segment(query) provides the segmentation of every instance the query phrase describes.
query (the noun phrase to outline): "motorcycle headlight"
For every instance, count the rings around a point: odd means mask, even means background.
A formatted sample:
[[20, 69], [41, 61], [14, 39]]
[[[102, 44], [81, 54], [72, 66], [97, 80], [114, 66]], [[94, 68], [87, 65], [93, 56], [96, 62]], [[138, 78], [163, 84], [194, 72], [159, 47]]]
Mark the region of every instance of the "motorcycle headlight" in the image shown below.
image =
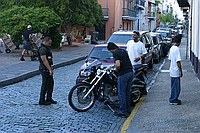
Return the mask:
[[98, 75], [102, 72], [101, 71], [99, 68], [97, 71], [97, 75]]
[[87, 77], [92, 73], [90, 71], [86, 71], [82, 70], [80, 73], [80, 76], [84, 76]]

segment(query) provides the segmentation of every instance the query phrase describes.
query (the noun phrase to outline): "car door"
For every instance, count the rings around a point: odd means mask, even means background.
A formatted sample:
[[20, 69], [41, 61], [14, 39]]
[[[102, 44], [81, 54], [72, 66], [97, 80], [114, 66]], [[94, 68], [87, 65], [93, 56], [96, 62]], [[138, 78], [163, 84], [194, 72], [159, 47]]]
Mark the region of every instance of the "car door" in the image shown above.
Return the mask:
[[148, 32], [144, 34], [144, 36], [146, 39], [146, 44], [147, 48], [146, 46], [148, 54], [146, 56], [147, 59], [146, 60], [147, 62], [151, 62], [153, 58], [153, 49], [154, 51], [153, 44], [153, 40], [151, 38], [149, 33]]

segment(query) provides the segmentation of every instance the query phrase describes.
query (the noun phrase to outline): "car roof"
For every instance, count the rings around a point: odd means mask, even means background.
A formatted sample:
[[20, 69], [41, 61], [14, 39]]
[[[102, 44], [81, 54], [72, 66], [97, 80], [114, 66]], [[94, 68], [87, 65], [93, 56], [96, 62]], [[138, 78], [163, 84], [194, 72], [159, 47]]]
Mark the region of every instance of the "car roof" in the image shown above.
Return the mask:
[[[108, 44], [97, 44], [99, 45], [95, 45], [94, 47], [107, 47]], [[120, 47], [126, 47], [126, 45], [115, 44]]]
[[[121, 30], [119, 31], [113, 32], [113, 34], [131, 34], [132, 35], [134, 30], [127, 31]], [[149, 31], [138, 31], [140, 34], [141, 35]]]
[[161, 34], [158, 32], [150, 32], [151, 37], [152, 36], [156, 36]]

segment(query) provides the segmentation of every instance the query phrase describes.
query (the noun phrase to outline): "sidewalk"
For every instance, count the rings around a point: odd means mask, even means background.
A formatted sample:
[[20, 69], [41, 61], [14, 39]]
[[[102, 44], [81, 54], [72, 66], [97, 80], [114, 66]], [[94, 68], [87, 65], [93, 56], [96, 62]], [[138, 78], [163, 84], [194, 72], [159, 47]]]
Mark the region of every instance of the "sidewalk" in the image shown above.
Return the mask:
[[[183, 74], [183, 78], [181, 78], [181, 89], [180, 100], [182, 100], [182, 105], [169, 105], [170, 88], [170, 84], [169, 67], [170, 63], [168, 59], [166, 58], [163, 65], [161, 69], [158, 73], [158, 75], [155, 82], [148, 93], [146, 97], [136, 105], [139, 109], [135, 111], [133, 110], [131, 115], [126, 121], [127, 125], [123, 125], [124, 127], [128, 125], [128, 128], [122, 128], [121, 132], [134, 133], [174, 133], [178, 132], [185, 133], [199, 133], [200, 131], [200, 83], [195, 74], [192, 66], [189, 60], [190, 59], [186, 59], [186, 42], [188, 41], [184, 37], [180, 46], [181, 51], [182, 63]], [[141, 104], [141, 106], [138, 105]]]
[[[30, 57], [25, 57], [26, 62], [25, 60], [24, 62], [19, 60], [21, 52], [21, 50], [16, 50], [11, 53], [0, 53], [0, 87], [1, 87], [15, 83], [39, 74], [39, 70], [38, 69], [39, 65], [39, 61], [30, 61]], [[84, 58], [91, 50], [94, 46], [95, 45], [89, 44], [73, 43], [72, 47], [67, 45], [63, 46], [61, 50], [53, 51], [52, 50], [53, 55], [53, 59], [54, 63], [53, 67], [56, 68], [65, 66], [79, 61], [84, 59]]]

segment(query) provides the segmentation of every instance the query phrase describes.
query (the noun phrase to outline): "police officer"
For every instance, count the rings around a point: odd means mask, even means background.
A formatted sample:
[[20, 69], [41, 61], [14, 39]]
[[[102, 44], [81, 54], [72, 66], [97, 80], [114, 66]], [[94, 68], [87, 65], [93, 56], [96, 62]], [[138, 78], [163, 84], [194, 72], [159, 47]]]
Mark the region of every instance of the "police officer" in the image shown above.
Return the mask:
[[[45, 37], [38, 51], [39, 56], [39, 60], [40, 64], [39, 68], [42, 78], [42, 83], [41, 90], [40, 94], [39, 105], [45, 105], [56, 104], [57, 102], [52, 99], [52, 96], [54, 84], [53, 74], [54, 72], [52, 66], [53, 64], [52, 55], [51, 51], [49, 47], [51, 46], [52, 42], [51, 38], [49, 37]], [[46, 100], [45, 98], [46, 95]]]

